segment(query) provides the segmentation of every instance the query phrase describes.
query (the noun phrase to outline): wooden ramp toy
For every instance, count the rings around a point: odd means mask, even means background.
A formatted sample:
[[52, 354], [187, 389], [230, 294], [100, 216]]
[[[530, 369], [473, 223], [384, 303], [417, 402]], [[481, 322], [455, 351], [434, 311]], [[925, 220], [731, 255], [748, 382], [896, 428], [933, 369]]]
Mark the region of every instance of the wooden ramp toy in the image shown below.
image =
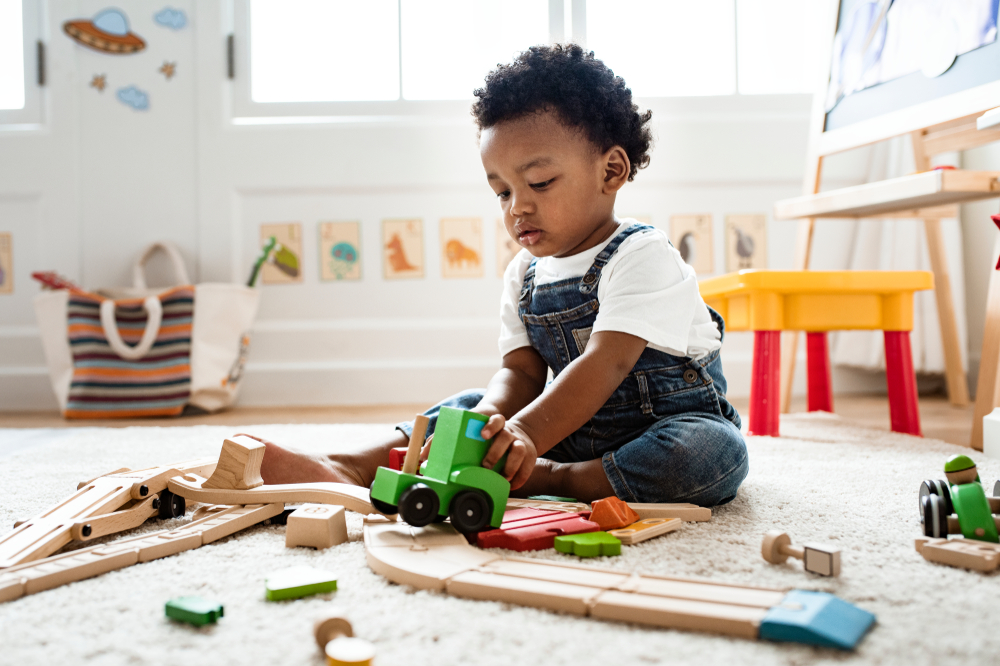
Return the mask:
[[517, 557], [507, 558], [469, 546], [464, 537], [445, 523], [419, 528], [382, 518], [368, 517], [364, 527], [366, 558], [371, 569], [393, 582], [418, 588], [444, 591], [455, 596], [512, 603], [602, 619], [623, 621], [665, 628], [696, 630], [748, 638], [760, 638], [853, 650], [874, 623], [876, 616], [827, 593], [731, 585], [699, 580], [649, 575]]
[[43, 558], [54, 553], [74, 540], [87, 541], [137, 527], [152, 516], [173, 517], [183, 515], [185, 508], [183, 499], [175, 497], [167, 488], [169, 478], [184, 473], [211, 474], [217, 464], [213, 458], [134, 471], [123, 469], [80, 484], [76, 493], [40, 514], [18, 524], [14, 530], [0, 537], [0, 570]]

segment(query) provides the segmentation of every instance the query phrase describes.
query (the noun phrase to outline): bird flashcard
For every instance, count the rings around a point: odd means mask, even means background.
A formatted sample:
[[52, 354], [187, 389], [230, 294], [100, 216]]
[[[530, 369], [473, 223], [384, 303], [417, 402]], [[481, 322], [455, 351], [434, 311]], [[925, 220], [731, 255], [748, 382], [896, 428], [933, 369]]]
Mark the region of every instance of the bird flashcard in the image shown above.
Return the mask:
[[711, 274], [714, 270], [714, 252], [712, 214], [692, 214], [690, 215], [675, 215], [670, 217], [670, 238], [671, 242], [681, 255], [682, 259], [693, 268], [696, 274], [701, 275]]
[[103, 53], [121, 55], [136, 53], [145, 49], [147, 43], [138, 35], [131, 32], [128, 19], [124, 12], [116, 8], [107, 8], [97, 13], [92, 19], [79, 19], [65, 22], [63, 26], [64, 32], [79, 44]]
[[383, 270], [385, 279], [424, 278], [424, 249], [422, 219], [387, 219], [382, 221]]
[[442, 264], [442, 278], [477, 278], [483, 276], [482, 249], [483, 245], [482, 222], [481, 218], [445, 218], [440, 220], [440, 235]]
[[270, 223], [260, 225], [260, 247], [264, 247], [272, 236], [276, 239], [276, 244], [263, 266], [261, 272], [261, 279], [264, 284], [282, 284], [301, 283], [303, 279], [301, 262], [302, 254], [302, 223]]
[[510, 236], [505, 227], [502, 220], [498, 218], [496, 228], [497, 273], [498, 277], [503, 277], [507, 267], [521, 249], [520, 245]]
[[12, 249], [12, 235], [9, 233], [0, 233], [0, 294], [8, 294], [13, 292], [13, 272]]
[[767, 219], [765, 214], [750, 214], [748, 215], [727, 215], [725, 227], [726, 263], [728, 272], [749, 269], [764, 269], [768, 268], [767, 253]]
[[360, 222], [321, 222], [319, 226], [320, 272], [320, 279], [324, 281], [361, 280], [360, 245]]

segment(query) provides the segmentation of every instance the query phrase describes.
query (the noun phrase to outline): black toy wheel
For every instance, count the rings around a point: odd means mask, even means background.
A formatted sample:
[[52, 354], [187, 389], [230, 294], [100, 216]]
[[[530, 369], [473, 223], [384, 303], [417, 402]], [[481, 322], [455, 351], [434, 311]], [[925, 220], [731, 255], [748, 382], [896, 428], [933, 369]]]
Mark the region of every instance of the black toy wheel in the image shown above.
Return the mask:
[[936, 479], [922, 481], [920, 488], [918, 499], [918, 504], [920, 511], [921, 519], [923, 522], [923, 498], [930, 495], [936, 495], [941, 497], [944, 501], [944, 507], [947, 516], [953, 512], [949, 488], [947, 482]]
[[945, 511], [945, 502], [941, 496], [934, 494], [930, 494], [921, 499], [922, 509], [924, 534], [929, 537], [938, 538], [948, 538], [948, 519], [949, 513]]
[[160, 493], [159, 498], [158, 514], [161, 519], [168, 519], [183, 516], [186, 510], [186, 503], [183, 497], [175, 494], [168, 490], [165, 490]]
[[399, 512], [404, 521], [415, 527], [421, 527], [431, 523], [437, 517], [440, 506], [440, 501], [436, 492], [424, 483], [416, 483], [405, 490], [401, 495], [399, 501]]
[[458, 531], [466, 534], [479, 532], [488, 525], [491, 513], [490, 499], [482, 493], [474, 490], [464, 490], [455, 495], [450, 506], [449, 515], [452, 524]]
[[[397, 506], [387, 503], [370, 496], [370, 500], [375, 510], [385, 515], [389, 515], [390, 516], [396, 514], [398, 510]], [[374, 480], [369, 489], [371, 491], [374, 486]]]

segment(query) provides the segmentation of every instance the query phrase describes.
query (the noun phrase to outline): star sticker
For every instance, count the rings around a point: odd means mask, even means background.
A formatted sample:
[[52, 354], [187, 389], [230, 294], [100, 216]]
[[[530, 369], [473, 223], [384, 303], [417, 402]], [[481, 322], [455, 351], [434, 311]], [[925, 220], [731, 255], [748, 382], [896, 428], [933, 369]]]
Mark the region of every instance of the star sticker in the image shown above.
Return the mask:
[[106, 75], [94, 75], [90, 83], [90, 87], [96, 88], [99, 92], [103, 92], [106, 86]]
[[165, 61], [164, 63], [158, 71], [164, 75], [168, 81], [173, 77], [175, 73], [176, 63], [173, 63]]

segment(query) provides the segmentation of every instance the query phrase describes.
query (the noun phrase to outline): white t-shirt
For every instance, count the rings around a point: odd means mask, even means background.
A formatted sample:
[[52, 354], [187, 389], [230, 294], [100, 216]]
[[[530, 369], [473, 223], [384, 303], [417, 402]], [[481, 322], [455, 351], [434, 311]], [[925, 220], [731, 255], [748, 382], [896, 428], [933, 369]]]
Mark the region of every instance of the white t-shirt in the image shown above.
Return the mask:
[[[619, 331], [645, 339], [648, 347], [680, 357], [701, 358], [721, 347], [721, 335], [700, 295], [694, 270], [684, 262], [677, 250], [671, 246], [665, 233], [657, 228], [633, 234], [622, 242], [617, 251], [603, 269], [597, 292], [600, 307], [592, 331]], [[501, 300], [501, 329], [499, 345], [502, 356], [518, 348], [531, 345], [526, 330], [518, 315], [518, 303], [526, 271], [534, 257], [523, 248], [509, 264], [504, 274], [504, 290]], [[585, 275], [597, 256], [617, 234], [604, 243], [578, 254], [563, 258], [549, 257], [538, 258], [535, 267], [535, 285], [542, 285]], [[623, 219], [618, 233], [637, 221]]]

